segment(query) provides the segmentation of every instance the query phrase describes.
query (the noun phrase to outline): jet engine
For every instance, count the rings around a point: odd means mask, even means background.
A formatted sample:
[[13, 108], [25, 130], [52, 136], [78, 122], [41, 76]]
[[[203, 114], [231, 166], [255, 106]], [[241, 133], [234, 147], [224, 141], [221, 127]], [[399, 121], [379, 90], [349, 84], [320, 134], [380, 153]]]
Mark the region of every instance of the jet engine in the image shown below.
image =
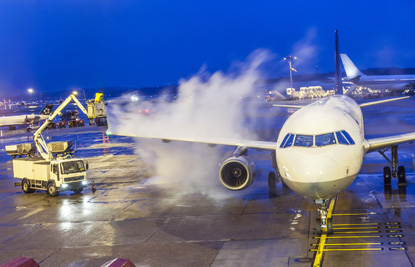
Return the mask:
[[230, 190], [236, 191], [237, 190], [241, 190], [245, 189], [250, 186], [254, 179], [255, 175], [255, 165], [253, 161], [249, 157], [245, 156], [241, 156], [237, 157], [233, 157], [229, 158], [223, 162], [220, 168], [219, 174], [220, 180], [224, 187]]

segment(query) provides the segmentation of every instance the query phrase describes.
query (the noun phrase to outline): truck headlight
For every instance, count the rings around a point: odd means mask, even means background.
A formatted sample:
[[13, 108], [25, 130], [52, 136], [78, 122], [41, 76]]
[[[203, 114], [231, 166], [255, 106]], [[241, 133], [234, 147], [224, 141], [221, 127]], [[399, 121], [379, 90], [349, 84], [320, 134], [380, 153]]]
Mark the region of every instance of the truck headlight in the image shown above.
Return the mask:
[[63, 188], [67, 188], [68, 186], [68, 184], [62, 184], [61, 188], [62, 187]]
[[87, 185], [87, 181], [82, 181], [82, 185]]

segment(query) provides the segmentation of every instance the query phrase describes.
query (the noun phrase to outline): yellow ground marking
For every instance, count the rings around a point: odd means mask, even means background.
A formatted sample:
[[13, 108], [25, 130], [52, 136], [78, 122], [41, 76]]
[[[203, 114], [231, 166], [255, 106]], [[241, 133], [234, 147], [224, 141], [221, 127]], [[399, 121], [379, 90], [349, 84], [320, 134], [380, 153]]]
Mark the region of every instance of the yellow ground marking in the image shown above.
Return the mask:
[[[315, 260], [313, 264], [313, 267], [320, 267], [321, 265], [322, 258], [325, 244], [327, 236], [326, 232], [322, 232], [324, 233], [321, 235], [319, 244], [317, 249], [315, 249], [316, 253]], [[332, 214], [337, 197], [333, 199], [332, 199], [329, 206], [327, 215], [327, 219], [332, 217]]]
[[389, 242], [389, 245], [404, 245], [407, 243], [400, 241], [396, 241], [398, 242]]
[[339, 234], [347, 234], [345, 233], [350, 234], [367, 233], [367, 234], [370, 233], [380, 233], [380, 231], [337, 231], [334, 233]]
[[406, 248], [404, 247], [390, 247], [389, 250], [406, 250]]
[[344, 230], [359, 229], [379, 229], [379, 227], [333, 227], [333, 229], [340, 230]]
[[[368, 236], [338, 236], [332, 237], [334, 236], [327, 237], [326, 235], [325, 239], [335, 239], [352, 238], [379, 238], [383, 236], [380, 235], [372, 235]], [[322, 237], [313, 237], [316, 239], [320, 239]]]
[[331, 218], [333, 214], [334, 207], [337, 197], [336, 198], [331, 200], [328, 211], [327, 216], [327, 218]]
[[[384, 243], [380, 242], [375, 242], [377, 243], [335, 243], [325, 244], [325, 246], [366, 246], [377, 245], [381, 245]], [[318, 244], [311, 244], [311, 246], [316, 246], [320, 244]]]
[[378, 213], [371, 212], [369, 213], [356, 213], [340, 214], [333, 214], [333, 216], [346, 216], [361, 215], [378, 215]]
[[400, 238], [404, 237], [403, 234], [398, 234], [394, 235], [389, 235], [386, 237], [394, 238], [396, 237]]
[[362, 225], [360, 226], [375, 225], [380, 225], [380, 223], [362, 223], [360, 224], [333, 224], [333, 226], [357, 226]]
[[[382, 248], [352, 248], [348, 249], [346, 248], [344, 249], [323, 249], [324, 252], [335, 251], [380, 251], [384, 249]], [[310, 249], [311, 253], [312, 252], [318, 251], [318, 249]], [[316, 266], [315, 264], [314, 266]], [[319, 264], [318, 266], [320, 266]]]
[[325, 243], [327, 236], [326, 232], [321, 235], [321, 238], [317, 249], [312, 250], [310, 251], [314, 251], [318, 252], [316, 254], [315, 260], [313, 266], [314, 267], [319, 267], [321, 266], [321, 262], [324, 250]]

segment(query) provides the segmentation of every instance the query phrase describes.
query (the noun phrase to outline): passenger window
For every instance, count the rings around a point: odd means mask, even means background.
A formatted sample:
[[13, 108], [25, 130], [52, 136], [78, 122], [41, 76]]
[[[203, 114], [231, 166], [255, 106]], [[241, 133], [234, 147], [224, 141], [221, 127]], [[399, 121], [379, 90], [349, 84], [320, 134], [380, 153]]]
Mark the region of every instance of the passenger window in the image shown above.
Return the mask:
[[343, 130], [343, 131], [340, 132], [345, 136], [345, 138], [348, 140], [349, 144], [354, 145], [355, 143], [351, 137], [347, 132]]
[[336, 139], [335, 141], [334, 133], [327, 133], [329, 134], [317, 135], [316, 138], [316, 146], [325, 146], [333, 144], [336, 144]]
[[311, 135], [296, 135], [295, 142], [294, 141], [294, 146], [309, 147], [313, 146], [313, 136]]
[[349, 145], [349, 143], [346, 138], [345, 138], [341, 132], [336, 132], [336, 136], [339, 144], [342, 144]]

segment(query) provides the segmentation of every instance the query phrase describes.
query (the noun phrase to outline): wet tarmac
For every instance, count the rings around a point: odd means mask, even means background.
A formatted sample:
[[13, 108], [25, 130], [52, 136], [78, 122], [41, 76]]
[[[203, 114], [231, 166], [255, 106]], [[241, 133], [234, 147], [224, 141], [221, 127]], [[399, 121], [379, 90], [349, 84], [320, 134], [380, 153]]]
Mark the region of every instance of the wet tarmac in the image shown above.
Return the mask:
[[[11, 157], [7, 156], [4, 149], [6, 145], [30, 141], [32, 135], [23, 131], [10, 132], [5, 128], [1, 128], [0, 151], [0, 264], [21, 255], [32, 257], [42, 266], [100, 266], [109, 260], [117, 257], [129, 259], [137, 266], [312, 266], [319, 238], [314, 229], [314, 221], [318, 214], [316, 205], [278, 184], [276, 196], [269, 196], [266, 175], [271, 168], [270, 155], [261, 151], [250, 154], [257, 164], [257, 178], [252, 187], [242, 192], [216, 198], [202, 194], [185, 194], [152, 183], [157, 177], [152, 166], [144, 162], [134, 154], [137, 145], [131, 138], [111, 136], [108, 140], [104, 133], [106, 128], [91, 126], [80, 128], [49, 130], [44, 133], [46, 141], [73, 140], [77, 142], [78, 156], [89, 160], [90, 168], [88, 172], [89, 182], [95, 181], [98, 190], [93, 194], [90, 186], [80, 194], [64, 192], [57, 197], [48, 197], [44, 191], [25, 195], [20, 188], [13, 185], [19, 180], [13, 178]], [[368, 154], [360, 175], [348, 189], [338, 196], [333, 214], [334, 234], [327, 240], [322, 262], [322, 266], [413, 266], [415, 262], [415, 177], [412, 164], [412, 156], [415, 152], [415, 144], [406, 144], [399, 147], [399, 161], [407, 169], [408, 186], [399, 187], [395, 178], [390, 187], [384, 187], [382, 171], [387, 161], [378, 153]], [[368, 137], [415, 131], [415, 99], [411, 99], [363, 109]], [[260, 116], [251, 119], [263, 120], [267, 127], [257, 127], [257, 134], [267, 140], [275, 140], [280, 127], [292, 111], [279, 109], [264, 104]], [[270, 127], [268, 120], [276, 120]]]

